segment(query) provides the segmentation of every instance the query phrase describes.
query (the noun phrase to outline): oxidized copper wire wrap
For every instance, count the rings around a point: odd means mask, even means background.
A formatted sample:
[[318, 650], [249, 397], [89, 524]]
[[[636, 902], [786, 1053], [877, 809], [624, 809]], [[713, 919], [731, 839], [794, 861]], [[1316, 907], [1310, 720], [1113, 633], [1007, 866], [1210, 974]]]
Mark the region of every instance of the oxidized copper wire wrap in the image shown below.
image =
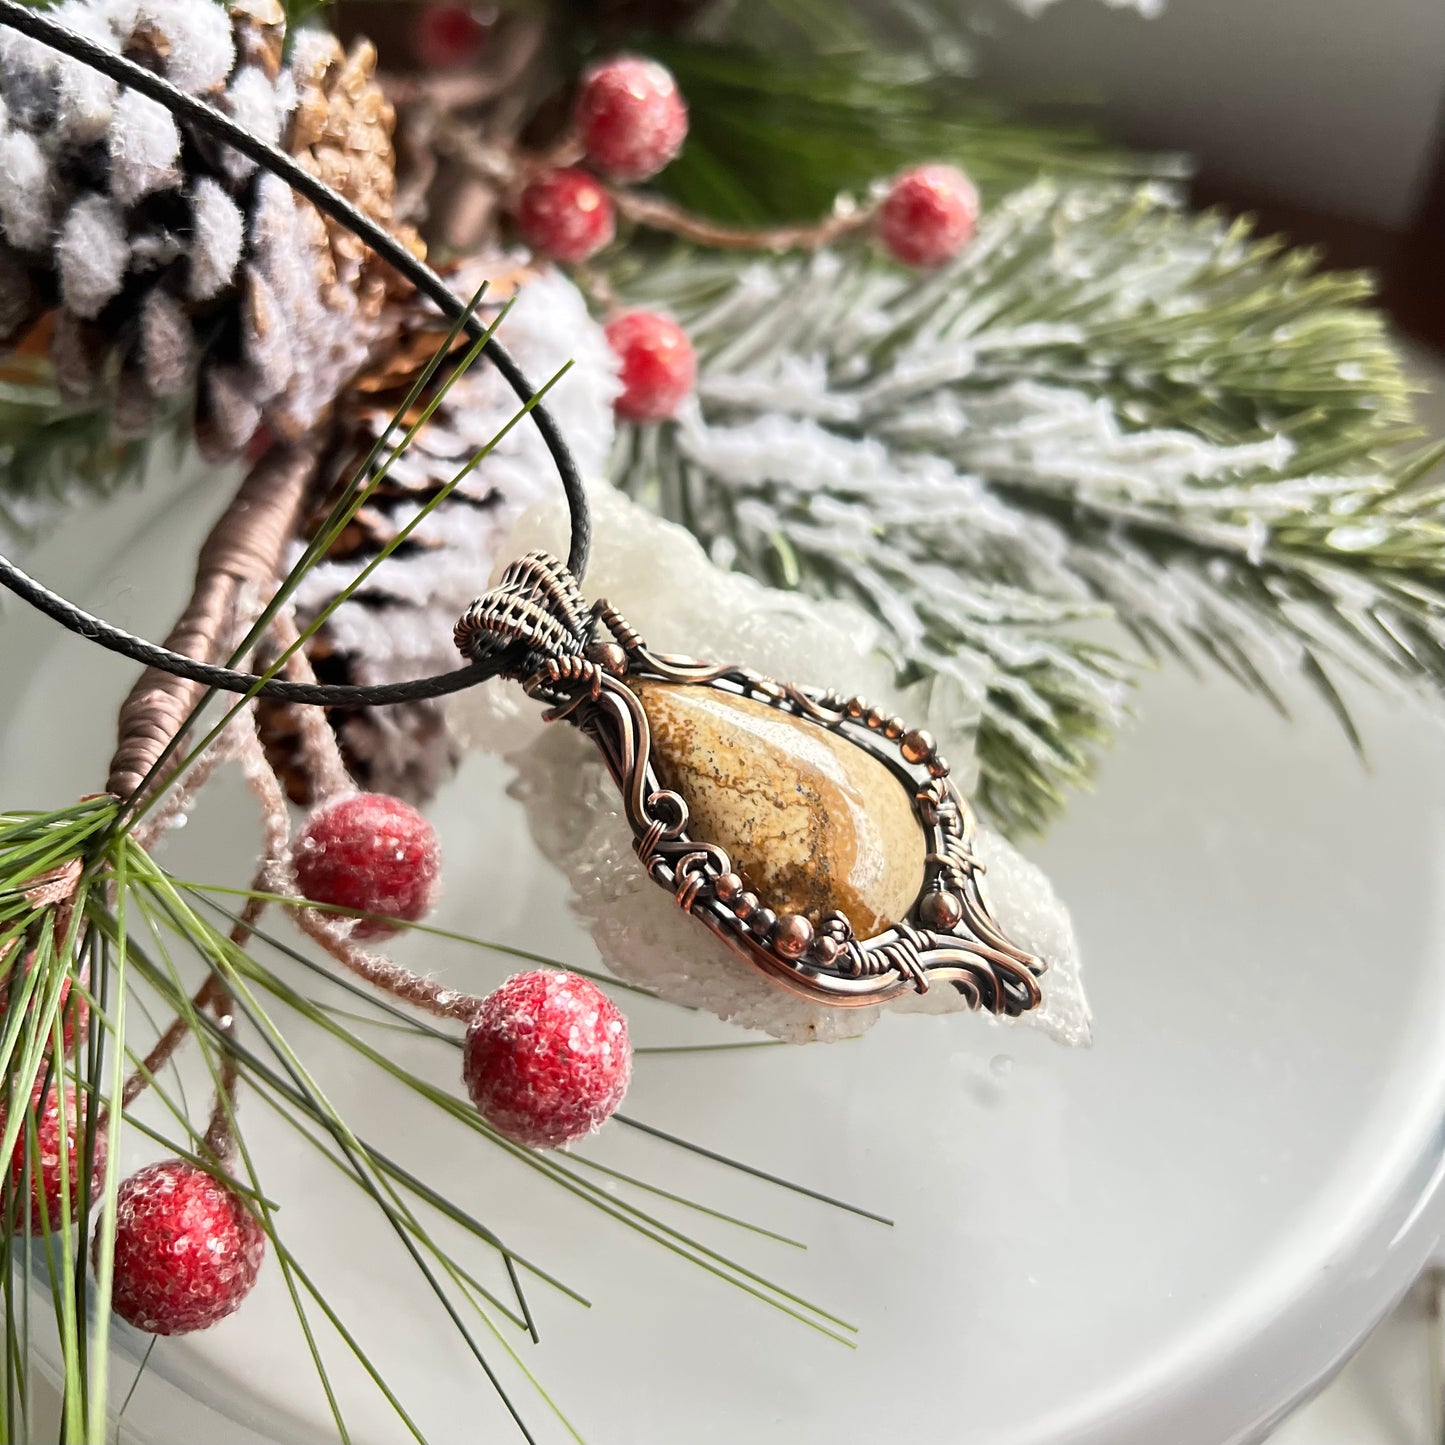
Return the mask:
[[[302, 500], [317, 463], [315, 444], [273, 448], [253, 469], [210, 532], [199, 554], [194, 590], [187, 607], [167, 638], [166, 647], [190, 657], [214, 662], [234, 644], [247, 625], [240, 615], [248, 588], [268, 597], [274, 588], [286, 544], [294, 534]], [[202, 685], [155, 669], [146, 669], [121, 706], [118, 723], [119, 744], [111, 762], [107, 791], [123, 800], [130, 799], [175, 736], [204, 692]]]
[[[550, 708], [548, 720], [566, 719], [594, 740], [621, 794], [638, 857], [653, 879], [672, 893], [677, 903], [772, 979], [813, 1002], [845, 1007], [874, 1005], [939, 984], [951, 985], [975, 1008], [1014, 1016], [1039, 1005], [1044, 961], [1011, 943], [992, 916], [982, 888], [983, 867], [974, 854], [975, 819], [930, 736], [856, 698], [778, 682], [744, 668], [653, 652], [634, 628], [604, 600], [587, 607], [571, 575], [554, 557], [536, 551], [508, 566], [498, 587], [473, 603], [455, 627], [457, 646], [472, 661], [486, 657]], [[815, 925], [798, 915], [779, 916], [745, 889], [724, 849], [688, 835], [689, 810], [684, 797], [661, 786], [651, 763], [651, 725], [628, 677], [708, 687], [762, 702], [843, 736], [888, 767], [909, 795], [926, 843], [925, 882], [906, 919], [872, 938], [857, 938], [846, 916], [832, 912]]]

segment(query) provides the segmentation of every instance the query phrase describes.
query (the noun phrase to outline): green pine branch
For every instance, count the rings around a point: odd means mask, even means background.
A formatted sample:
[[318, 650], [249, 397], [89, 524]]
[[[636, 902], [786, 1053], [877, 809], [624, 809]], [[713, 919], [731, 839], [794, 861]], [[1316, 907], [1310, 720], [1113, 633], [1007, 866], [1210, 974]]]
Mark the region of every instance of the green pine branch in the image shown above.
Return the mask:
[[743, 0], [725, 7], [703, 8], [701, 21], [686, 38], [647, 36], [638, 43], [672, 68], [690, 105], [690, 132], [683, 154], [653, 183], [679, 203], [718, 220], [741, 224], [794, 223], [828, 213], [841, 193], [862, 196], [880, 180], [921, 161], [951, 161], [966, 170], [989, 202], [1045, 175], [1105, 181], [1179, 177], [1188, 169], [1180, 157], [1127, 152], [1106, 142], [1073, 105], [1064, 120], [987, 89], [976, 80], [970, 8], [928, 0], [898, 8], [792, 0]]
[[139, 480], [157, 443], [179, 445], [181, 430], [179, 415], [168, 416], [142, 437], [116, 436], [109, 408], [76, 409], [65, 404], [48, 379], [48, 367], [37, 367], [33, 376], [17, 376], [0, 382], [0, 545], [29, 541], [60, 517], [79, 497], [105, 498]]
[[857, 600], [889, 624], [901, 673], [961, 685], [984, 678], [978, 738], [982, 803], [1007, 828], [1041, 827], [1124, 718], [1131, 667], [1083, 620], [1108, 614], [1147, 652], [1207, 660], [1268, 697], [1280, 662], [1302, 671], [1349, 727], [1330, 674], [1343, 666], [1381, 685], [1440, 696], [1445, 686], [1445, 513], [1425, 479], [1441, 448], [1412, 444], [1408, 387], [1360, 276], [1318, 273], [1311, 257], [1251, 238], [1247, 225], [1183, 213], [1164, 190], [1041, 183], [1011, 197], [987, 218], [971, 250], [946, 271], [922, 278], [885, 265], [865, 250], [753, 262], [679, 250], [663, 263], [622, 269], [613, 279], [628, 299], [671, 308], [687, 325], [701, 353], [700, 410], [650, 441], [635, 434], [622, 454], [619, 482], [692, 528], [718, 556], [768, 580]]
[[852, 42], [825, 51], [766, 49], [754, 44], [695, 45], [666, 40], [649, 41], [648, 49], [672, 69], [691, 109], [688, 142], [682, 154], [653, 184], [693, 211], [730, 223], [762, 224], [803, 220], [828, 213], [840, 192], [863, 196], [875, 182], [922, 160], [953, 162], [967, 171], [989, 202], [1044, 175], [1109, 180], [1180, 176], [1185, 168], [1176, 158], [1128, 152], [1109, 146], [1086, 124], [1045, 124], [914, 54], [892, 54], [871, 43]]

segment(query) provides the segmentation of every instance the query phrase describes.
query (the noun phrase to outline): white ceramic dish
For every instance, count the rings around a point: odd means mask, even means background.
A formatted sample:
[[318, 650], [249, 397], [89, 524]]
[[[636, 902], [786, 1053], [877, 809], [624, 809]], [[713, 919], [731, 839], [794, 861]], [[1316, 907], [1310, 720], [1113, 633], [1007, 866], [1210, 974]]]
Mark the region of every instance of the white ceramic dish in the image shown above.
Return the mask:
[[[889, 1018], [858, 1044], [641, 1058], [628, 1107], [636, 1116], [895, 1217], [887, 1230], [613, 1127], [590, 1148], [595, 1156], [807, 1240], [805, 1255], [653, 1200], [646, 1207], [862, 1326], [858, 1351], [844, 1350], [559, 1194], [361, 1072], [329, 1042], [298, 1032], [320, 1076], [364, 1133], [442, 1186], [595, 1301], [587, 1312], [540, 1286], [530, 1291], [544, 1343], [518, 1348], [593, 1445], [770, 1445], [827, 1439], [845, 1445], [1213, 1445], [1250, 1439], [1333, 1370], [1408, 1283], [1441, 1234], [1441, 1123], [1445, 1107], [1445, 735], [1415, 711], [1352, 692], [1373, 765], [1363, 770], [1320, 707], [1300, 691], [1293, 724], [1225, 684], [1166, 670], [1141, 689], [1139, 725], [1035, 855], [1074, 909], [1096, 1021], [1096, 1047], [1079, 1053], [971, 1018]], [[514, 1439], [498, 1401], [375, 1212], [255, 1100], [244, 1121], [290, 1238], [434, 1441]], [[277, 1271], [271, 1267], [242, 1312], [212, 1333], [160, 1344], [125, 1417], [137, 1440], [320, 1441], [334, 1432]], [[99, 784], [129, 667], [11, 607], [0, 624], [7, 680], [0, 706], [0, 794], [6, 806], [54, 806]], [[143, 494], [87, 510], [32, 560], [39, 575], [118, 620], [158, 637], [180, 602], [194, 545], [226, 493], [160, 479]], [[556, 884], [534, 850], [500, 764], [474, 759], [435, 812], [450, 861], [441, 924], [590, 963], [590, 942], [552, 903]], [[180, 874], [244, 884], [257, 836], [243, 792], [221, 786], [165, 855]], [[354, 1439], [369, 1445], [405, 1435], [340, 1346], [326, 1342]], [[413, 940], [408, 956], [478, 991], [507, 973], [506, 960]], [[631, 1009], [638, 1043], [729, 1038], [713, 1023], [648, 1005]], [[568, 1438], [509, 1368], [506, 1372], [539, 1442]], [[450, 1081], [455, 1056], [389, 1035], [386, 1046]], [[126, 1161], [150, 1157], [132, 1136]], [[501, 1279], [479, 1246], [478, 1270]]]

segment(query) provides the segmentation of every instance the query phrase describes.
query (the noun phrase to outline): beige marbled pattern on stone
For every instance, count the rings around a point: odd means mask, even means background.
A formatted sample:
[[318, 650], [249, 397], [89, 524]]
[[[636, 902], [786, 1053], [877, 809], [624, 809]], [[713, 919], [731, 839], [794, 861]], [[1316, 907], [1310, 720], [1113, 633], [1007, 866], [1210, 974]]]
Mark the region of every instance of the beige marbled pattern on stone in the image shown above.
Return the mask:
[[662, 785], [683, 795], [690, 811], [689, 835], [724, 847], [749, 888], [777, 913], [798, 912], [815, 921], [835, 909], [847, 915], [859, 937], [868, 937], [903, 919], [918, 897], [924, 878], [925, 842], [907, 790], [884, 765], [845, 738], [754, 699], [741, 698], [707, 687], [638, 680], [633, 683], [652, 730], [652, 761]]

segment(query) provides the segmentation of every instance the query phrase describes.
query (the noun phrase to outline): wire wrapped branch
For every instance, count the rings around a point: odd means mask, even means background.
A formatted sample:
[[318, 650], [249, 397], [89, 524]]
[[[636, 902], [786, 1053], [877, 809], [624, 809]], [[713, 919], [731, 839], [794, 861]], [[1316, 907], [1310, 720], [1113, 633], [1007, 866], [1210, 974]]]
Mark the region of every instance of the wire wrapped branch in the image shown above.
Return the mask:
[[[317, 465], [316, 447], [300, 445], [273, 449], [251, 472], [206, 539], [199, 556], [195, 585], [189, 604], [167, 639], [169, 649], [203, 661], [213, 661], [239, 637], [238, 606], [246, 587], [269, 595], [278, 573], [284, 547], [294, 532], [302, 500]], [[119, 710], [118, 745], [110, 766], [107, 790], [122, 800], [132, 797], [203, 694], [202, 684], [154, 669], [146, 669]]]

